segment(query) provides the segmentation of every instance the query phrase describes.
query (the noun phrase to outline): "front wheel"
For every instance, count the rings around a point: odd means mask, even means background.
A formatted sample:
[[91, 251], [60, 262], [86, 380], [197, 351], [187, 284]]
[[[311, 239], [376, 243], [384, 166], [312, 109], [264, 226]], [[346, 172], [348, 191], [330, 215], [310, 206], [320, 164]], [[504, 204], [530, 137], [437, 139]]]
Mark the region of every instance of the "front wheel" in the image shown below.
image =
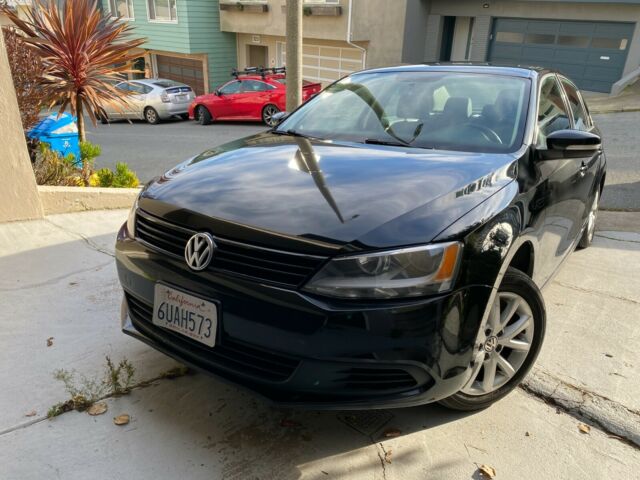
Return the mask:
[[524, 273], [514, 268], [509, 268], [504, 277], [495, 298], [487, 321], [479, 333], [478, 340], [474, 348], [474, 359], [470, 364], [471, 375], [466, 385], [458, 392], [452, 396], [440, 401], [442, 405], [455, 410], [469, 411], [482, 409], [487, 407], [504, 397], [519, 385], [534, 364], [542, 345], [546, 323], [546, 316], [543, 298], [535, 283]]
[[208, 109], [202, 105], [197, 107], [195, 115], [196, 120], [197, 120], [200, 125], [209, 125], [212, 121], [212, 117]]
[[157, 112], [154, 108], [150, 107], [147, 107], [144, 112], [144, 115], [147, 122], [154, 125], [159, 123], [160, 122], [160, 118]]
[[268, 104], [263, 108], [262, 117], [263, 122], [267, 125], [271, 127], [275, 126], [278, 123], [272, 118], [275, 114], [280, 112], [280, 109], [276, 106], [272, 104]]

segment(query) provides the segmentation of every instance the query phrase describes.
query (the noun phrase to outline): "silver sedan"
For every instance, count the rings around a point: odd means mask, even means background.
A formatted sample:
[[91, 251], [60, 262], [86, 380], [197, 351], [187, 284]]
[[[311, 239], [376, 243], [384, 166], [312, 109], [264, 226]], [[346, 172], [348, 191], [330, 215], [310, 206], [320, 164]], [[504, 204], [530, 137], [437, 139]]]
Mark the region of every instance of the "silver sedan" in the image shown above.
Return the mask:
[[195, 96], [192, 88], [187, 85], [167, 79], [143, 79], [119, 82], [115, 87], [127, 96], [127, 104], [113, 103], [103, 105], [106, 115], [101, 118], [101, 123], [107, 123], [111, 120], [122, 119], [144, 119], [151, 124], [156, 124], [173, 116], [178, 116], [184, 119], [188, 119], [188, 109]]

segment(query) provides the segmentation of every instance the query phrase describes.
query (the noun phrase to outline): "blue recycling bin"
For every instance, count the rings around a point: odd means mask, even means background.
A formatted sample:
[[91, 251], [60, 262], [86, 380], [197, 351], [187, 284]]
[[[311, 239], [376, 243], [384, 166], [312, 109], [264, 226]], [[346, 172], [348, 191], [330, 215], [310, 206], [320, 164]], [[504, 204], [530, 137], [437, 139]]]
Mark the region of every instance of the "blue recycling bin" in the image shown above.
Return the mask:
[[70, 154], [74, 155], [76, 165], [80, 166], [81, 162], [78, 131], [75, 117], [65, 113], [58, 117], [57, 114], [52, 114], [42, 120], [29, 132], [28, 136], [49, 144], [51, 149], [58, 152], [63, 158]]

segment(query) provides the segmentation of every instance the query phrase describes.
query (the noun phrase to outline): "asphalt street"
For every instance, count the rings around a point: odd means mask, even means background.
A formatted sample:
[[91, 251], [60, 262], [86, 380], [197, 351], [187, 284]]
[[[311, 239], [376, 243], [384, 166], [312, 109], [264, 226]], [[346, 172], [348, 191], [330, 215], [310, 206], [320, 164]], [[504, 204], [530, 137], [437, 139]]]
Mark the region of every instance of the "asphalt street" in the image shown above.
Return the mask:
[[[103, 153], [97, 162], [96, 167], [114, 167], [116, 162], [126, 161], [144, 182], [163, 173], [175, 165], [209, 148], [265, 130], [265, 126], [258, 123], [217, 123], [207, 126], [202, 126], [192, 121], [171, 120], [155, 126], [139, 121], [131, 123], [121, 121], [107, 125], [89, 126], [88, 139], [102, 146]], [[638, 158], [638, 126], [640, 122], [640, 112], [627, 112], [597, 115], [593, 116], [603, 135], [608, 164], [607, 185], [601, 203], [602, 208], [616, 210], [640, 210], [640, 162]]]

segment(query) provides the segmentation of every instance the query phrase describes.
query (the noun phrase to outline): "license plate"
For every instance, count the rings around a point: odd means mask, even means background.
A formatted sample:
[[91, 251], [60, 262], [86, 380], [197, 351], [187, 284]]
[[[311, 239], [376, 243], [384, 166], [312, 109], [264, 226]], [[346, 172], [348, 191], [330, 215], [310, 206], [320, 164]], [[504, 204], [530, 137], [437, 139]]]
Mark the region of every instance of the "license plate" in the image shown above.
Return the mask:
[[218, 313], [217, 304], [158, 283], [155, 285], [154, 300], [153, 324], [176, 332], [211, 347], [215, 346]]
[[188, 96], [186, 95], [180, 94], [182, 95], [176, 95], [175, 97], [178, 102], [183, 102], [187, 100], [188, 98]]

